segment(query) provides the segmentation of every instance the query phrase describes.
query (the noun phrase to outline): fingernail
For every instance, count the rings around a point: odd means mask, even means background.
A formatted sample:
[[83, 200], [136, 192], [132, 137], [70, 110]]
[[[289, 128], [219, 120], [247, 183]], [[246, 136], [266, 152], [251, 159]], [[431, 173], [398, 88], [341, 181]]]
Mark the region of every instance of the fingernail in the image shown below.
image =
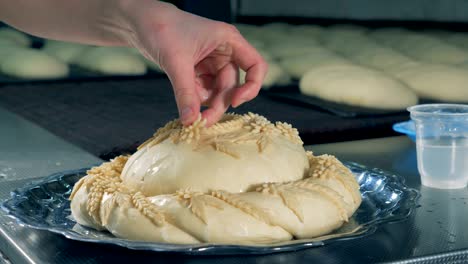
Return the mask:
[[238, 103], [235, 105], [231, 105], [235, 108], [236, 108], [241, 105], [247, 101], [249, 100], [245, 99], [241, 98], [242, 99], [239, 99]]
[[183, 107], [180, 113], [180, 117], [183, 122], [190, 118], [192, 114], [192, 109], [189, 107]]

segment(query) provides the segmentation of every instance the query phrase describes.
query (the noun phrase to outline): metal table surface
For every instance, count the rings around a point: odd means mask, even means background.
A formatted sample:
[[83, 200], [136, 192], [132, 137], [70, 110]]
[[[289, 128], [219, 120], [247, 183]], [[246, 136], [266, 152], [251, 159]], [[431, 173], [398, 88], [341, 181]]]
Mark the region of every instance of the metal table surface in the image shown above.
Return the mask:
[[[325, 246], [293, 252], [273, 254], [261, 256], [240, 256], [208, 257], [166, 254], [142, 251], [136, 251], [110, 245], [100, 245], [69, 240], [59, 235], [22, 227], [0, 211], [0, 255], [5, 257], [0, 263], [84, 263], [144, 263], [148, 262], [175, 263], [300, 263], [370, 263], [410, 259], [416, 257], [468, 249], [468, 234], [465, 230], [468, 219], [468, 189], [446, 191], [421, 187], [416, 167], [415, 144], [404, 136], [309, 146], [316, 154], [325, 153], [333, 154], [342, 160], [354, 161], [370, 166], [378, 167], [405, 176], [409, 185], [420, 190], [422, 195], [419, 201], [420, 206], [406, 221], [380, 226], [376, 232], [363, 238], [332, 243]], [[0, 199], [7, 199], [11, 190], [23, 186], [33, 178], [64, 170], [89, 166], [101, 162], [98, 158], [68, 143], [37, 126], [9, 112], [0, 108]], [[467, 256], [466, 251], [464, 255], [447, 254], [445, 258], [424, 258], [422, 263], [447, 263], [454, 258], [460, 264], [460, 258]], [[414, 258], [410, 263], [416, 263]]]

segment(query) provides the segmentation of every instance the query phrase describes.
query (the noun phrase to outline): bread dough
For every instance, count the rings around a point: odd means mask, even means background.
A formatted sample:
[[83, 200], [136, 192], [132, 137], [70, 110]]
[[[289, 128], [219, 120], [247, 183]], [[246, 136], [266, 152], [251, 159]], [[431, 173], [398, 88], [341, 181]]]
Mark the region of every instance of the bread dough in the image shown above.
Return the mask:
[[128, 50], [128, 48], [112, 47], [91, 47], [84, 50], [77, 58], [74, 62], [79, 66], [85, 69], [105, 74], [118, 75], [142, 75], [146, 73], [147, 68], [145, 62], [139, 57]]
[[306, 54], [285, 58], [279, 62], [279, 63], [284, 70], [294, 78], [299, 79], [309, 70], [318, 67], [322, 66], [326, 64], [345, 64], [350, 62], [342, 57], [326, 49], [322, 48], [313, 48], [309, 50], [307, 54]]
[[335, 25], [328, 26], [326, 29], [327, 33], [336, 34], [346, 34], [351, 33], [357, 35], [362, 35], [364, 34], [369, 30], [365, 27], [353, 24], [333, 24]]
[[0, 56], [0, 72], [10, 76], [26, 79], [49, 79], [62, 78], [68, 76], [69, 72], [68, 65], [51, 56], [44, 53], [39, 50], [22, 48], [13, 48], [9, 50], [8, 55]]
[[[287, 85], [291, 83], [291, 77], [278, 63], [271, 61], [269, 61], [268, 71], [266, 74], [262, 84], [262, 89], [268, 89], [272, 87], [272, 86]], [[240, 85], [245, 83], [246, 72], [241, 69], [239, 71], [239, 81]]]
[[350, 56], [357, 52], [368, 49], [373, 49], [382, 45], [377, 44], [374, 40], [368, 37], [364, 36], [360, 34], [350, 33], [344, 34], [335, 34], [325, 35], [322, 40], [325, 47], [345, 56]]
[[419, 60], [430, 63], [455, 64], [461, 63], [468, 60], [468, 52], [437, 39], [429, 36], [423, 35], [411, 35], [403, 38], [399, 44], [394, 47], [408, 55]]
[[13, 46], [17, 47], [17, 45], [15, 41], [11, 39], [5, 38], [0, 38], [0, 51], [1, 53], [1, 49], [6, 46]]
[[414, 60], [406, 56], [401, 53], [389, 48], [381, 46], [377, 46], [372, 48], [370, 47], [358, 51], [348, 56], [349, 59], [359, 64], [378, 69], [385, 71], [390, 71], [396, 68], [400, 68], [404, 65], [414, 62]]
[[443, 38], [443, 40], [453, 45], [455, 45], [466, 50], [467, 48], [468, 50], [468, 34], [466, 33], [451, 33]]
[[228, 114], [218, 123], [207, 129], [201, 119], [188, 127], [182, 127], [178, 120], [173, 121], [157, 131], [153, 138], [144, 143], [133, 156], [121, 156], [88, 171], [88, 175], [76, 183], [70, 197], [72, 215], [79, 224], [100, 230], [105, 229], [118, 237], [136, 240], [171, 243], [195, 243], [264, 244], [285, 241], [295, 238], [309, 238], [324, 235], [338, 228], [349, 219], [361, 203], [359, 187], [353, 173], [335, 158], [329, 155], [315, 156], [310, 152], [306, 152], [296, 130], [287, 124], [279, 122], [273, 124], [263, 117], [255, 114], [238, 115]]
[[407, 33], [399, 35], [397, 33], [394, 37], [390, 36], [385, 37], [380, 34], [376, 35], [382, 42], [412, 58], [429, 63], [442, 64], [459, 64], [468, 61], [468, 52], [462, 49], [431, 36], [417, 33], [405, 32]]
[[302, 93], [321, 98], [325, 100], [351, 105], [379, 109], [403, 109], [417, 103], [417, 97], [414, 92], [401, 82], [379, 71], [354, 65], [345, 64], [337, 66], [332, 65], [315, 68], [309, 71], [301, 78], [299, 86]]
[[31, 46], [32, 42], [32, 40], [25, 34], [17, 30], [11, 28], [3, 27], [4, 28], [0, 28], [0, 39], [5, 39], [13, 41], [16, 45], [18, 45], [22, 47], [27, 47]]
[[65, 42], [52, 40], [46, 40], [43, 47], [42, 46], [42, 51], [66, 63], [73, 63], [82, 52], [87, 48], [89, 48], [89, 46], [81, 44], [69, 42]]
[[403, 81], [421, 97], [426, 98], [439, 100], [447, 102], [468, 102], [468, 91], [467, 87], [468, 83], [468, 70], [462, 66], [454, 66], [420, 63], [419, 63], [406, 66], [391, 72], [396, 77]]
[[[261, 49], [257, 49], [257, 51], [268, 63], [268, 70], [263, 81], [262, 85], [262, 89], [268, 89], [276, 85], [287, 85], [291, 83], [291, 77], [272, 57], [269, 52]], [[244, 84], [245, 82], [246, 72], [239, 68], [239, 83]]]
[[292, 28], [291, 27], [290, 33], [294, 35], [299, 35], [304, 36], [308, 38], [312, 38], [318, 40], [321, 38], [321, 33], [322, 35], [325, 31], [325, 30], [322, 26], [305, 24], [303, 25], [297, 25]]
[[301, 55], [309, 53], [309, 50], [316, 48], [320, 48], [318, 42], [314, 40], [304, 41], [294, 40], [290, 39], [290, 41], [286, 42], [281, 42], [271, 43], [267, 50], [271, 54], [273, 58], [281, 60], [282, 59], [293, 56]]
[[4, 60], [4, 59], [12, 53], [12, 50], [23, 49], [25, 49], [22, 47], [17, 45], [13, 40], [7, 39], [0, 39], [0, 61]]
[[382, 44], [391, 46], [396, 45], [399, 43], [400, 39], [406, 36], [414, 34], [413, 32], [406, 29], [400, 28], [384, 28], [380, 29], [377, 29], [368, 33], [367, 35], [372, 38], [378, 42]]

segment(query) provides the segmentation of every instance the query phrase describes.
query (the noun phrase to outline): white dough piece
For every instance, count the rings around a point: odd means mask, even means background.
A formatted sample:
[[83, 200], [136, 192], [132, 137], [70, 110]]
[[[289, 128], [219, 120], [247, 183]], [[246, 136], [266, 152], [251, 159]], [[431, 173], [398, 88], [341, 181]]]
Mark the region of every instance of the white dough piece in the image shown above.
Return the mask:
[[326, 30], [328, 33], [337, 34], [335, 33], [342, 34], [352, 33], [355, 34], [364, 34], [369, 30], [365, 27], [353, 24], [336, 24], [327, 27]]
[[314, 39], [319, 40], [324, 32], [326, 32], [324, 28], [320, 26], [316, 25], [313, 25], [305, 24], [303, 25], [297, 25], [291, 28], [290, 33], [294, 35], [300, 35], [305, 37]]
[[[262, 85], [262, 89], [266, 90], [276, 85], [287, 85], [291, 83], [291, 76], [277, 63], [271, 61], [269, 62], [268, 63], [268, 71], [263, 81]], [[239, 72], [239, 83], [241, 84], [245, 83], [246, 72], [240, 69]]]
[[466, 33], [453, 33], [442, 39], [445, 41], [453, 45], [455, 45], [466, 50], [467, 48], [468, 50], [468, 34]]
[[13, 46], [18, 47], [18, 46], [14, 40], [7, 38], [0, 38], [0, 48], [4, 46]]
[[344, 34], [336, 34], [324, 35], [322, 39], [323, 45], [325, 47], [332, 50], [345, 56], [353, 55], [353, 54], [362, 50], [370, 49], [375, 48], [381, 46], [372, 39], [368, 37], [359, 34], [351, 33]]
[[405, 36], [414, 34], [414, 32], [408, 30], [403, 28], [383, 28], [381, 29], [377, 29], [368, 33], [367, 36], [371, 37], [372, 38], [378, 42], [382, 44], [392, 46], [396, 44]]
[[76, 64], [83, 68], [93, 71], [105, 74], [120, 75], [142, 75], [146, 73], [147, 68], [145, 62], [138, 56], [129, 51], [128, 48], [108, 47], [92, 47], [86, 49], [77, 57]]
[[0, 28], [0, 39], [6, 39], [11, 40], [16, 43], [16, 45], [22, 46], [23, 47], [27, 47], [31, 46], [32, 40], [24, 33], [14, 29], [5, 27], [1, 27], [3, 28]]
[[21, 46], [18, 46], [13, 40], [9, 39], [0, 39], [0, 61], [4, 60], [5, 58], [11, 54], [12, 50], [21, 49], [25, 49]]
[[19, 78], [28, 79], [49, 79], [62, 78], [68, 76], [69, 70], [68, 65], [53, 57], [40, 51], [41, 50], [17, 48], [15, 49], [11, 49], [9, 54], [2, 59], [0, 59], [0, 71], [7, 75]]
[[294, 25], [288, 23], [282, 22], [271, 22], [273, 23], [268, 23], [261, 26], [262, 30], [266, 31], [283, 32], [288, 32], [292, 27], [293, 29]]
[[432, 37], [424, 35], [410, 35], [402, 38], [400, 43], [398, 45], [394, 45], [395, 48], [412, 57], [425, 62], [432, 63], [452, 64], [456, 64], [461, 63], [468, 60], [468, 52], [454, 46]]
[[89, 46], [81, 44], [76, 43], [59, 41], [51, 40], [46, 40], [43, 47], [42, 46], [42, 51], [66, 63], [73, 63], [82, 52], [87, 48], [89, 48]]
[[342, 65], [340, 66], [329, 66], [319, 67], [309, 71], [301, 78], [299, 87], [302, 93], [321, 98], [325, 100], [356, 106], [380, 109], [403, 109], [417, 103], [417, 97], [415, 93], [404, 84], [396, 79], [379, 71], [353, 65]]
[[400, 34], [395, 32], [386, 36], [381, 33], [374, 33], [373, 36], [380, 40], [384, 44], [389, 46], [397, 50], [414, 59], [429, 63], [440, 64], [459, 64], [468, 61], [468, 52], [462, 49], [441, 40], [435, 37], [418, 33], [413, 33], [409, 31], [405, 33], [401, 32]]
[[281, 59], [293, 56], [301, 55], [309, 53], [309, 50], [320, 47], [316, 41], [311, 39], [310, 41], [305, 41], [291, 40], [288, 42], [280, 42], [272, 43], [268, 46], [267, 50], [271, 55], [275, 59], [281, 60]]
[[377, 46], [375, 47], [368, 47], [364, 49], [357, 51], [353, 54], [349, 54], [348, 58], [353, 61], [359, 64], [378, 69], [385, 71], [391, 71], [392, 69], [399, 68], [408, 63], [414, 62], [414, 60], [406, 56], [401, 53], [389, 48], [382, 46]]
[[404, 82], [421, 97], [449, 102], [468, 102], [468, 69], [461, 66], [455, 66], [419, 63], [409, 66], [403, 68], [398, 71], [393, 71], [392, 74]]
[[326, 49], [322, 48], [313, 48], [315, 49], [310, 49], [308, 53], [306, 54], [286, 58], [280, 61], [279, 63], [284, 70], [294, 78], [299, 79], [308, 71], [317, 67], [322, 66], [326, 64], [345, 64], [350, 62], [344, 58]]

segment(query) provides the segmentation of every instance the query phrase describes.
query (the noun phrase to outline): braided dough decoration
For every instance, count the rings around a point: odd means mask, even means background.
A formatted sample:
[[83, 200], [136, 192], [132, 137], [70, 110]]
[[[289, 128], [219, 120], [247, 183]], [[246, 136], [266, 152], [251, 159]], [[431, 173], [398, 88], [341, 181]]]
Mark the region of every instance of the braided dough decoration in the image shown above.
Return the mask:
[[116, 236], [133, 240], [173, 243], [200, 243], [205, 242], [239, 244], [257, 244], [278, 242], [298, 238], [310, 238], [326, 234], [338, 228], [349, 219], [361, 203], [358, 183], [350, 170], [334, 157], [327, 155], [317, 156], [305, 151], [297, 131], [288, 124], [278, 122], [274, 124], [263, 117], [255, 114], [240, 115], [226, 114], [220, 122], [208, 128], [204, 127], [204, 121], [198, 120], [190, 127], [183, 127], [177, 119], [157, 131], [152, 138], [140, 146], [138, 151], [131, 156], [120, 156], [88, 171], [87, 175], [77, 182], [70, 197], [72, 214], [79, 224], [101, 230], [107, 230]]

